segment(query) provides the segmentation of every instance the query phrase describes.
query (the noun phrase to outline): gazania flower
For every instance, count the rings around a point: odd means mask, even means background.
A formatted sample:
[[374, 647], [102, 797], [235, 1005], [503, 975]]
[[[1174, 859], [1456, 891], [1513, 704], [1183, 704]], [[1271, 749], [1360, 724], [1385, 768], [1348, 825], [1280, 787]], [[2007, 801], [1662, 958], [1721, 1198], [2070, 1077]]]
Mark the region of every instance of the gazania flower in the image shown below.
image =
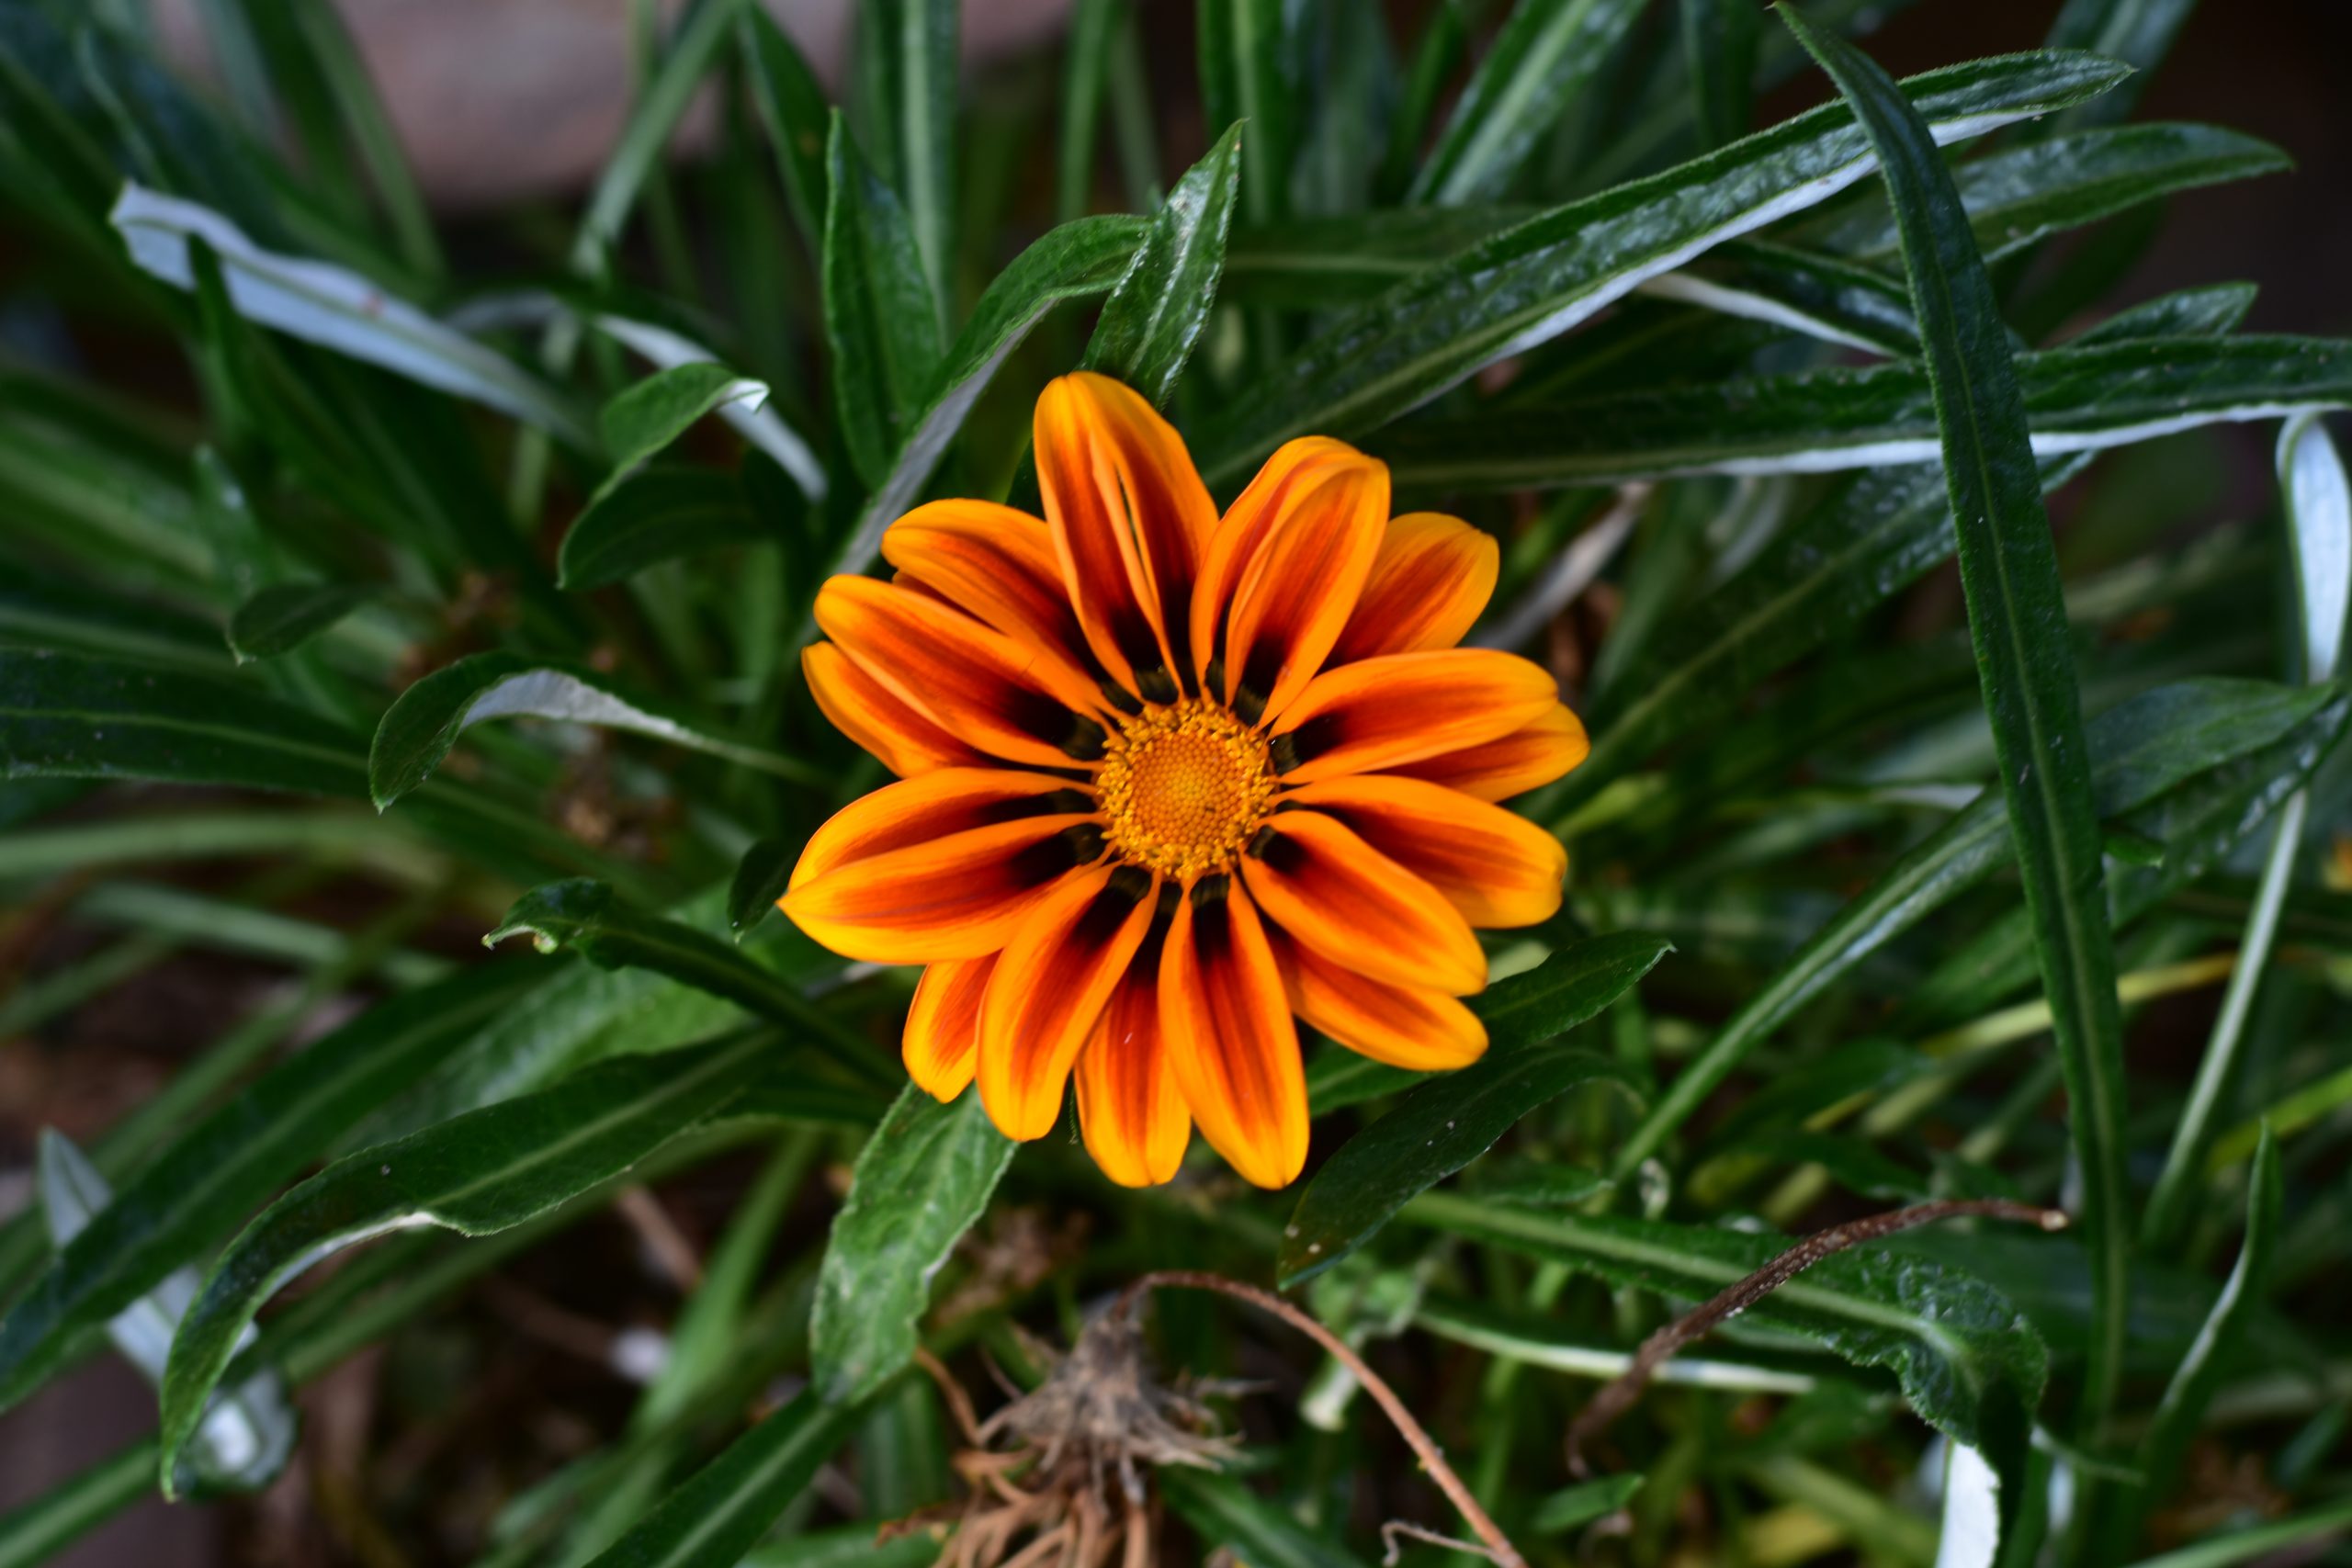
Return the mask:
[[1522, 658], [1456, 646], [1491, 595], [1498, 563], [1493, 541], [1460, 520], [1423, 513], [1391, 518], [1386, 468], [1337, 440], [1304, 437], [1281, 448], [1220, 519], [1178, 434], [1136, 392], [1082, 372], [1049, 384], [1035, 411], [1035, 449], [1046, 519], [976, 500], [934, 502], [895, 522], [881, 547], [897, 578], [833, 577], [816, 601], [822, 641], [803, 653], [811, 690], [831, 719], [901, 777], [835, 815], [808, 842], [780, 907], [819, 942], [858, 960], [925, 965], [903, 1033], [912, 1079], [944, 1100], [977, 1080], [988, 1114], [1008, 1137], [1035, 1140], [1056, 1125], [1072, 1072], [1086, 1146], [1113, 1180], [1144, 1186], [1174, 1175], [1193, 1126], [1248, 1180], [1279, 1188], [1304, 1167], [1308, 1109], [1294, 1013], [1351, 1050], [1408, 1069], [1456, 1068], [1485, 1050], [1483, 1025], [1459, 999], [1484, 987], [1487, 965], [1473, 929], [1533, 924], [1556, 910], [1566, 862], [1556, 839], [1494, 803], [1556, 778], [1583, 760], [1587, 739], [1545, 671]]

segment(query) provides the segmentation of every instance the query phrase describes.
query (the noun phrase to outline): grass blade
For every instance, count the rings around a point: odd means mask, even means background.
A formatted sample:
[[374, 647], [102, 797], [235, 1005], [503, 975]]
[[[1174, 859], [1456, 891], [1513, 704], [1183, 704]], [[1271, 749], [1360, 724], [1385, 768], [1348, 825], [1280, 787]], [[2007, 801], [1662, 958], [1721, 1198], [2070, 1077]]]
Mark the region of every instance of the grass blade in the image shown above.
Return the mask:
[[1455, 206], [1500, 195], [1513, 183], [1539, 142], [1598, 75], [1641, 10], [1641, 0], [1519, 0], [1459, 97], [1436, 144], [1406, 194], [1409, 205]]
[[1816, 32], [1785, 4], [1779, 13], [1827, 72], [1879, 149], [1897, 220], [1943, 437], [1946, 480], [1955, 519], [1962, 581], [2009, 818], [2065, 1077], [2076, 1158], [2082, 1173], [2084, 1244], [2093, 1258], [2094, 1331], [2078, 1425], [2095, 1442], [2102, 1437], [2122, 1361], [2128, 1285], [2128, 1192], [2123, 1184], [2120, 1028], [2098, 823], [2058, 569], [2014, 367], [1984, 261], [1930, 128], [1881, 69], [1845, 40]]
[[[2283, 807], [2240, 942], [2238, 965], [2233, 970], [2143, 1219], [2143, 1240], [2151, 1249], [2163, 1247], [2178, 1235], [2204, 1179], [2205, 1152], [2277, 935], [2278, 920], [2301, 851], [2310, 795], [2299, 789]], [[2308, 416], [2289, 422], [2280, 437], [2278, 457], [2301, 601], [2301, 659], [2307, 680], [2318, 684], [2333, 680], [2345, 635], [2347, 593], [2352, 593], [2352, 491], [2341, 459], [2320, 421]]]

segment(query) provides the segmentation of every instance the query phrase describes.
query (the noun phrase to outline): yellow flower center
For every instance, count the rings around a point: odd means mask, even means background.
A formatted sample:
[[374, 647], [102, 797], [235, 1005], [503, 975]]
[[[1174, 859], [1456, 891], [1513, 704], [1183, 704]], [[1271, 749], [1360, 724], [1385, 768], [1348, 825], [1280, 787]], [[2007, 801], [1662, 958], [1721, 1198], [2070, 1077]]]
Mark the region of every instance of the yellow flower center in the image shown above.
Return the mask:
[[1275, 791], [1274, 778], [1265, 739], [1219, 705], [1189, 698], [1170, 705], [1148, 707], [1106, 742], [1097, 784], [1111, 847], [1128, 863], [1180, 877], [1228, 870], [1265, 819]]

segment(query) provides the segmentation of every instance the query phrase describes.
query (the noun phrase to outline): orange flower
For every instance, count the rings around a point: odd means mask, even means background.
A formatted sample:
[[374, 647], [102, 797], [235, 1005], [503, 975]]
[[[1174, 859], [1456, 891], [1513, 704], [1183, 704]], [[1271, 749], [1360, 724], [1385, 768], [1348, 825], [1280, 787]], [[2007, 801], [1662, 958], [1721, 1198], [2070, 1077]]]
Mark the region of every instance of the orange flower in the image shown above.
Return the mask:
[[1086, 1146], [1114, 1181], [1146, 1186], [1174, 1175], [1194, 1125], [1244, 1178], [1267, 1188], [1293, 1180], [1307, 1154], [1307, 1104], [1294, 1014], [1373, 1059], [1417, 1069], [1455, 1068], [1484, 1052], [1484, 1027], [1459, 998], [1484, 987], [1487, 964], [1473, 928], [1533, 924], [1556, 910], [1566, 859], [1555, 838], [1493, 803], [1561, 776], [1587, 754], [1585, 733], [1540, 667], [1503, 652], [1455, 648], [1491, 594], [1498, 564], [1494, 541], [1460, 520], [1423, 513], [1391, 519], [1386, 468], [1338, 441], [1306, 437], [1282, 447], [1220, 520], [1179, 435], [1139, 396], [1114, 380], [1080, 372], [1048, 385], [1035, 412], [1035, 446], [1046, 520], [980, 501], [933, 502], [897, 521], [882, 543], [897, 579], [832, 578], [816, 603], [823, 642], [803, 655], [814, 696], [831, 720], [902, 777], [834, 816], [808, 842], [780, 907], [812, 937], [847, 957], [926, 966], [905, 1028], [904, 1059], [914, 1082], [945, 1100], [977, 1079], [988, 1114], [1008, 1137], [1035, 1140], [1054, 1127], [1073, 1070]]

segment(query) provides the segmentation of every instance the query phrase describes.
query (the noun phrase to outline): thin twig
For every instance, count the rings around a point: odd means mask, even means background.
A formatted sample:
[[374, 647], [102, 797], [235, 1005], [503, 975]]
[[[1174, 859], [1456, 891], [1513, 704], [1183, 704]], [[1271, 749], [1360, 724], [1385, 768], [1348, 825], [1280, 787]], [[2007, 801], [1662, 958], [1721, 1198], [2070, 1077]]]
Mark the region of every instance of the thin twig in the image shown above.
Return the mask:
[[1827, 1257], [1856, 1245], [1939, 1220], [1969, 1216], [2018, 1221], [2056, 1232], [2069, 1224], [2064, 1213], [2003, 1200], [1945, 1200], [1871, 1216], [1812, 1234], [1754, 1273], [1731, 1285], [1704, 1304], [1653, 1333], [1641, 1346], [1627, 1369], [1588, 1403], [1571, 1425], [1565, 1443], [1570, 1472], [1581, 1479], [1589, 1474], [1582, 1449], [1635, 1402], [1660, 1366], [1678, 1351]]
[[1500, 1568], [1527, 1568], [1523, 1559], [1448, 1463], [1439, 1447], [1390, 1387], [1345, 1341], [1305, 1311], [1268, 1291], [1211, 1273], [1189, 1270], [1166, 1270], [1144, 1274], [1126, 1287], [1110, 1310], [1115, 1314], [1128, 1314], [1144, 1295], [1158, 1288], [1196, 1289], [1225, 1294], [1260, 1308], [1308, 1336], [1347, 1368], [1381, 1407]]

